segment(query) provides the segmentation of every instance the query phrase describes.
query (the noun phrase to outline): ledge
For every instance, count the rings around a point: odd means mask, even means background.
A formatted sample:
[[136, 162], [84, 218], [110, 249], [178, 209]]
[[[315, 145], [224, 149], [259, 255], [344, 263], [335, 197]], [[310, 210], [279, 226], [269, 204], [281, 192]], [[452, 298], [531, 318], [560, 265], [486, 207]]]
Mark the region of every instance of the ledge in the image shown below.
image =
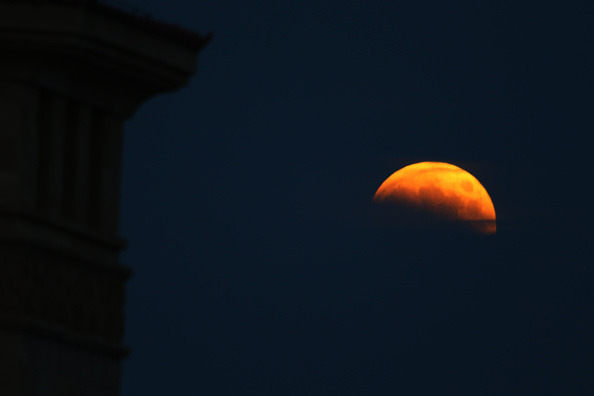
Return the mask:
[[182, 28], [177, 25], [161, 22], [145, 15], [139, 15], [133, 12], [129, 12], [116, 6], [97, 0], [0, 0], [0, 3], [13, 4], [56, 5], [92, 9], [114, 19], [118, 19], [124, 22], [169, 39], [192, 50], [198, 51], [205, 47], [212, 38], [212, 34], [202, 35], [187, 29]]
[[0, 244], [9, 244], [13, 246], [35, 246], [52, 251], [59, 255], [74, 259], [84, 265], [99, 269], [111, 273], [119, 278], [128, 279], [132, 274], [132, 270], [128, 267], [121, 264], [118, 259], [119, 253], [126, 245], [126, 241], [118, 237], [109, 238], [101, 234], [92, 232], [68, 223], [45, 219], [39, 216], [18, 214], [7, 212], [0, 212]]
[[96, 337], [87, 336], [52, 325], [46, 323], [42, 321], [16, 315], [0, 314], [0, 325], [3, 329], [16, 331], [37, 336], [55, 341], [90, 352], [97, 353], [120, 360], [128, 356], [130, 352], [130, 348], [125, 346], [106, 341], [100, 338]]

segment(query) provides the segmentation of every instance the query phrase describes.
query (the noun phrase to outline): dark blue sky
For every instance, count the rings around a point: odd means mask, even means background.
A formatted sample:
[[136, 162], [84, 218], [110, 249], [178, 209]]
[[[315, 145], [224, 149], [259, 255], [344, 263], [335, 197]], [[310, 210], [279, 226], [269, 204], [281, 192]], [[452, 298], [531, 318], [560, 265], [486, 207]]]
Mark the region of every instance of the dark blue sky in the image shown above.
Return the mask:
[[[136, 272], [128, 287], [126, 342], [133, 350], [124, 367], [123, 394], [220, 395], [593, 394], [594, 272], [592, 268], [592, 193], [591, 134], [594, 123], [594, 2], [420, 1], [235, 1], [135, 0], [152, 17], [204, 33], [212, 31], [215, 37], [201, 55], [197, 75], [184, 90], [150, 100], [126, 126], [121, 232], [130, 242], [121, 260]], [[489, 239], [456, 232], [375, 228], [365, 222], [369, 201], [383, 180], [403, 165], [424, 160], [451, 162], [474, 174], [490, 192], [498, 217], [498, 233]]]

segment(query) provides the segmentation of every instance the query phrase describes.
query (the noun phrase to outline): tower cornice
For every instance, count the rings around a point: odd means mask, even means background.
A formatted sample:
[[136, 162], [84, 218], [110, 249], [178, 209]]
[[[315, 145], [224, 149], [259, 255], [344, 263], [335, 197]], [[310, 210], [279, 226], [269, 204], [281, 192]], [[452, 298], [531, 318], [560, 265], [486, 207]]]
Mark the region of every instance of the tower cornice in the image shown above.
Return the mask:
[[130, 117], [141, 103], [155, 94], [175, 90], [187, 84], [197, 67], [197, 53], [209, 42], [210, 36], [202, 36], [174, 25], [158, 22], [150, 18], [135, 15], [105, 4], [80, 0], [69, 1], [61, 0], [12, 2], [1, 0], [3, 10], [0, 14], [0, 45], [5, 61], [1, 67], [3, 73], [9, 73], [21, 81], [56, 91], [62, 91], [69, 96], [95, 102], [95, 105], [126, 118]]

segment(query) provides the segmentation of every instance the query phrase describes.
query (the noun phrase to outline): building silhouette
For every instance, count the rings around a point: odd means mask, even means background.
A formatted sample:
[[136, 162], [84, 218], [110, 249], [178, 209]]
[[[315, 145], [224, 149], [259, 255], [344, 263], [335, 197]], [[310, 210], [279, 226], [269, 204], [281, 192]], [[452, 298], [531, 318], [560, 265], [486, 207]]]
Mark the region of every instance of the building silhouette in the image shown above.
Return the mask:
[[94, 0], [0, 0], [0, 395], [51, 395], [110, 396], [119, 394], [121, 363], [129, 350], [123, 345], [125, 284], [132, 272], [117, 259], [126, 243], [118, 234], [123, 125], [143, 102], [155, 94], [180, 89], [194, 72], [198, 53], [209, 38]]

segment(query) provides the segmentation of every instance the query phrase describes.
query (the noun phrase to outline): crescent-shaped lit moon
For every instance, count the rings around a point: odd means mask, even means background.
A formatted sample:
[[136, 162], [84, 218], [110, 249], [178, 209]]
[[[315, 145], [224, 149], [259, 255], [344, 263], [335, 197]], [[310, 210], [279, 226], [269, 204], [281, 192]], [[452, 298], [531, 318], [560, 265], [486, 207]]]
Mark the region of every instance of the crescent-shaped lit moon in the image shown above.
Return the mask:
[[440, 220], [455, 221], [461, 221], [472, 225], [473, 229], [483, 233], [492, 234], [496, 229], [496, 216], [494, 206], [490, 197], [486, 190], [476, 178], [461, 168], [447, 163], [437, 162], [422, 162], [407, 166], [394, 173], [382, 183], [372, 199], [375, 204], [384, 204], [410, 208], [428, 213]]

